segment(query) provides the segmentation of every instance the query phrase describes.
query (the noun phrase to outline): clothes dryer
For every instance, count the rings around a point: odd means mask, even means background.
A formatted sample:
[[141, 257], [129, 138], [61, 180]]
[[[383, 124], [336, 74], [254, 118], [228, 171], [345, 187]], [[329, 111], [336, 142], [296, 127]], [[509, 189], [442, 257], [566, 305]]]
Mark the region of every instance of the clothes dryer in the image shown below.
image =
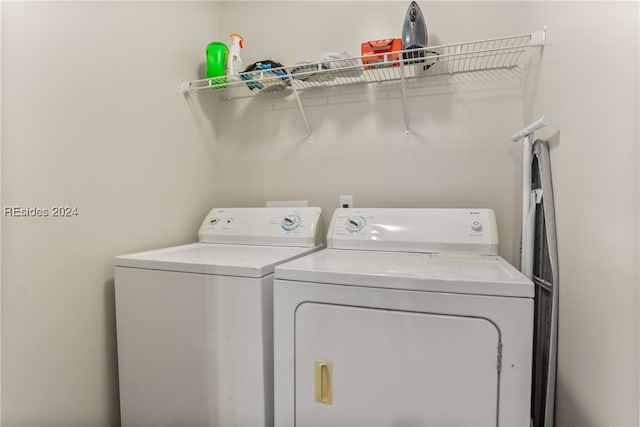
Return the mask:
[[180, 246], [115, 257], [115, 289], [121, 418], [123, 427], [140, 426], [273, 426], [273, 395], [272, 290], [274, 266], [321, 249], [321, 210], [317, 208], [235, 208], [231, 209], [213, 209], [206, 217], [199, 231], [199, 242]]
[[274, 289], [275, 391], [275, 423], [278, 427], [345, 426], [529, 426], [534, 284], [498, 255], [497, 227], [493, 211], [484, 209], [339, 209], [333, 215], [327, 239], [327, 249], [275, 267]]

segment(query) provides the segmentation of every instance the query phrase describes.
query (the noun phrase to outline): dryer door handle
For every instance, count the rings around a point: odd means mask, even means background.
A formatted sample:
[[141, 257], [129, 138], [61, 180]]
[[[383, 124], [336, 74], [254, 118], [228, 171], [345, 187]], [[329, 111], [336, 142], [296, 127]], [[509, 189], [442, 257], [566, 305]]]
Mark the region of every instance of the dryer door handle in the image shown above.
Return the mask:
[[328, 361], [318, 360], [315, 363], [315, 400], [317, 403], [328, 404], [332, 404], [332, 363]]

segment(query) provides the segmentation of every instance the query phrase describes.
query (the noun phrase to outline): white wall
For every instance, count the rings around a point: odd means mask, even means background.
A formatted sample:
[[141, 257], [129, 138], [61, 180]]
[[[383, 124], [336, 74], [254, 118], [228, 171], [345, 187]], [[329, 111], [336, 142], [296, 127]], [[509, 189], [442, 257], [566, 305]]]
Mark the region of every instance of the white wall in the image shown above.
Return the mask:
[[[509, 260], [517, 260], [519, 223], [517, 194], [520, 190], [520, 148], [508, 139], [522, 124], [522, 98], [519, 76], [489, 74], [446, 76], [430, 80], [431, 87], [422, 87], [419, 81], [407, 100], [412, 136], [405, 138], [399, 85], [343, 87], [319, 92], [305, 92], [301, 96], [313, 132], [313, 143], [306, 143], [306, 131], [294, 101], [275, 96], [234, 102], [216, 102], [213, 95], [200, 95], [198, 100], [216, 136], [214, 166], [219, 182], [226, 184], [220, 189], [220, 203], [235, 205], [263, 204], [265, 199], [287, 200], [304, 199], [323, 208], [327, 221], [337, 206], [340, 194], [353, 194], [355, 206], [406, 207], [489, 207], [495, 209], [499, 222], [502, 254]], [[267, 57], [287, 65], [303, 59], [318, 60], [322, 52], [347, 50], [359, 56], [361, 41], [399, 36], [407, 6], [405, 2], [223, 2], [223, 33], [238, 32], [244, 36], [245, 44], [242, 54], [245, 65]], [[516, 2], [426, 2], [421, 5], [429, 27], [430, 45], [520, 34], [521, 4]]]
[[80, 214], [72, 219], [2, 217], [2, 425], [116, 425], [118, 402], [111, 257], [116, 254], [191, 240], [205, 211], [215, 205], [262, 205], [266, 199], [307, 199], [330, 215], [341, 194], [354, 194], [356, 206], [483, 206], [497, 210], [502, 256], [517, 262], [520, 196], [520, 146], [509, 142], [510, 135], [544, 112], [554, 121], [544, 135], [551, 139], [558, 222], [561, 280], [559, 389], [557, 406], [559, 426], [629, 426], [638, 424], [638, 87], [638, 3], [422, 2], [432, 45], [517, 34], [550, 26], [538, 81], [530, 79], [524, 93], [518, 76], [496, 73], [434, 78], [429, 85], [415, 84], [408, 99], [412, 136], [405, 138], [398, 87], [370, 86], [302, 94], [314, 139], [310, 145], [294, 101], [269, 98], [225, 102], [210, 94], [191, 95], [187, 103], [177, 91], [177, 79], [198, 77], [206, 43], [236, 30], [245, 37], [244, 64], [270, 57], [283, 63], [316, 58], [324, 51], [347, 49], [357, 55], [360, 41], [399, 35], [407, 2], [116, 2], [4, 3], [2, 13], [2, 205], [48, 208], [55, 203], [77, 206]]
[[560, 272], [559, 353], [557, 399], [557, 426], [638, 426], [638, 283], [638, 220], [639, 177], [638, 173], [639, 111], [639, 2], [533, 2], [524, 4], [524, 30], [528, 31], [547, 23], [549, 30], [536, 95], [525, 98], [525, 122], [545, 113], [551, 116], [553, 124], [538, 135], [550, 139], [559, 245]]
[[[0, 243], [0, 425], [2, 418], [2, 386], [1, 388], [2, 380], [2, 341], [1, 337], [2, 325], [2, 252], [2, 246]], [[2, 129], [2, 89], [0, 84], [0, 178], [2, 174], [2, 157], [1, 153], [2, 149], [1, 139]], [[0, 82], [2, 81], [2, 2], [0, 2]], [[2, 242], [2, 221], [0, 221], [0, 242]], [[0, 183], [0, 200], [3, 200], [2, 195], [1, 180]]]
[[49, 209], [57, 204], [78, 207], [77, 218], [2, 218], [2, 426], [111, 426], [119, 423], [112, 259], [117, 254], [193, 240], [201, 218], [214, 203], [212, 187], [214, 176], [210, 149], [197, 132], [189, 106], [178, 89], [179, 78], [197, 78], [206, 43], [219, 38], [219, 4], [202, 2], [2, 2], [2, 205]]

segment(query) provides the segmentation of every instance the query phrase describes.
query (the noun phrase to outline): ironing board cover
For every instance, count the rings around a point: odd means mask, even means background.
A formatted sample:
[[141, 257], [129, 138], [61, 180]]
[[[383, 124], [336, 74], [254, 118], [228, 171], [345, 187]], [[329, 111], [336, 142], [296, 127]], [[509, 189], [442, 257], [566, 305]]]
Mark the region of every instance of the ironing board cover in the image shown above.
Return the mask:
[[536, 140], [533, 145], [532, 168], [532, 191], [537, 191], [541, 196], [536, 206], [535, 219], [533, 280], [536, 285], [535, 295], [533, 373], [532, 384], [532, 419], [534, 427], [552, 427], [554, 418], [558, 317], [558, 285], [559, 281], [557, 243], [549, 150], [547, 142], [542, 140]]

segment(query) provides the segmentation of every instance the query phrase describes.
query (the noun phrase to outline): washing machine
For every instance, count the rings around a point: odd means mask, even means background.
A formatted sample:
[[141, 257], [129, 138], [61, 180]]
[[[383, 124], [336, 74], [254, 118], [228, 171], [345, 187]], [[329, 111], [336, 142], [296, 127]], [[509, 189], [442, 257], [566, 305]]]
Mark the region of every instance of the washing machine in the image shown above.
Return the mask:
[[120, 403], [122, 426], [198, 426], [251, 427], [273, 426], [273, 367], [272, 296], [274, 266], [321, 249], [321, 209], [306, 208], [246, 208], [214, 209], [209, 212], [198, 231], [200, 242], [115, 257], [115, 292]]
[[328, 233], [326, 249], [276, 267], [274, 286], [275, 425], [279, 427], [380, 426], [390, 427], [439, 426], [529, 426], [531, 377], [534, 287], [531, 281], [498, 255], [498, 237], [494, 212], [486, 209], [338, 209], [333, 215]]

